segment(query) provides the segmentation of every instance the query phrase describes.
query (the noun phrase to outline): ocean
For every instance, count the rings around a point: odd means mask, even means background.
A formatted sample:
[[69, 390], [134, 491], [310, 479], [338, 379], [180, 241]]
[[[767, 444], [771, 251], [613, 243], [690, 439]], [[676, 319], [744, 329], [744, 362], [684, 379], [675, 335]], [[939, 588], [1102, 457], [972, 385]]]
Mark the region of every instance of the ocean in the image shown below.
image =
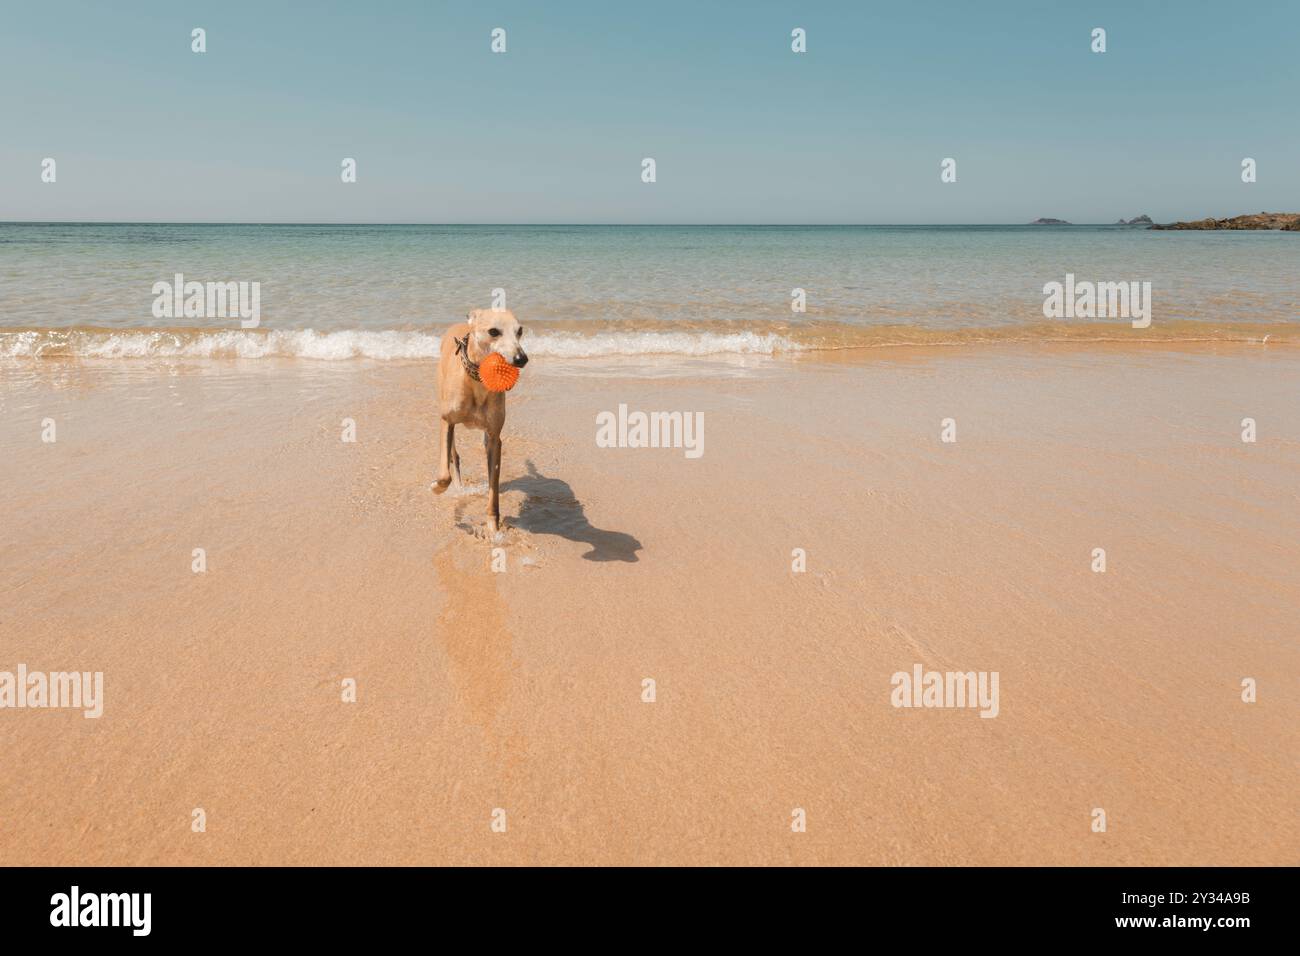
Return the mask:
[[[55, 355], [106, 358], [191, 357], [294, 357], [318, 360], [427, 358], [436, 354], [441, 331], [472, 308], [491, 306], [496, 289], [530, 330], [530, 354], [573, 359], [593, 356], [759, 354], [881, 345], [1065, 339], [1258, 340], [1264, 334], [1291, 339], [1300, 321], [1300, 234], [1272, 232], [1165, 232], [1121, 226], [600, 226], [100, 224], [0, 224], [0, 357], [15, 359]], [[1069, 275], [1093, 282], [1151, 282], [1152, 325], [1137, 331], [1125, 319], [1049, 320], [1043, 316], [1044, 285]], [[255, 330], [223, 317], [156, 317], [152, 287], [180, 273], [190, 282], [259, 282], [261, 321]], [[791, 309], [800, 289], [806, 310]]]

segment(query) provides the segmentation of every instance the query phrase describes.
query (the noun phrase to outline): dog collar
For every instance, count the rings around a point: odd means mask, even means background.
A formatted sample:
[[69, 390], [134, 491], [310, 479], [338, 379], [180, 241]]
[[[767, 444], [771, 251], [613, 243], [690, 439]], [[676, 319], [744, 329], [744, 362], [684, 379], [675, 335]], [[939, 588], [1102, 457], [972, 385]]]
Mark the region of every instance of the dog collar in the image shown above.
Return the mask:
[[462, 339], [455, 339], [456, 351], [464, 367], [471, 378], [475, 381], [481, 382], [479, 371], [479, 363], [475, 363], [470, 360], [468, 354], [468, 334]]

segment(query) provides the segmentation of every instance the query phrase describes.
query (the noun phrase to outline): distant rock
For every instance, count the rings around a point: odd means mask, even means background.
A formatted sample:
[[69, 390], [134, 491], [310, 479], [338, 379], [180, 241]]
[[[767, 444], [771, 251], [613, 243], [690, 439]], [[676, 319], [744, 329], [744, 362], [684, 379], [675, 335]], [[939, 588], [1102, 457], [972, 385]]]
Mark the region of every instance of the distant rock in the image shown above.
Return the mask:
[[1030, 223], [1032, 225], [1065, 225], [1072, 224], [1064, 220], [1052, 218], [1039, 218]]
[[1222, 219], [1208, 218], [1196, 221], [1178, 222], [1162, 225], [1153, 225], [1149, 228], [1159, 230], [1275, 230], [1300, 232], [1300, 213], [1272, 213], [1263, 212]]
[[1153, 225], [1153, 221], [1148, 215], [1142, 214], [1130, 220], [1119, 219], [1116, 224], [1119, 225]]

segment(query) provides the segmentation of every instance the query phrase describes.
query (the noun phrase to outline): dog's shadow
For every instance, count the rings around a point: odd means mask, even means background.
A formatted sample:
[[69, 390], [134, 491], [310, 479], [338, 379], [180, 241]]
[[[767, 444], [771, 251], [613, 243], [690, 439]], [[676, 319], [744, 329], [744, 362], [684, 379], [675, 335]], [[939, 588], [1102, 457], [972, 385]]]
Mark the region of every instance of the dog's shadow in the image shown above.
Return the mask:
[[641, 542], [630, 534], [596, 528], [587, 519], [582, 505], [567, 482], [540, 474], [532, 460], [526, 460], [528, 474], [513, 479], [501, 486], [501, 491], [520, 490], [526, 495], [517, 516], [509, 519], [509, 525], [534, 534], [555, 534], [568, 540], [589, 544], [592, 549], [581, 556], [586, 560], [638, 562], [637, 554], [642, 548]]

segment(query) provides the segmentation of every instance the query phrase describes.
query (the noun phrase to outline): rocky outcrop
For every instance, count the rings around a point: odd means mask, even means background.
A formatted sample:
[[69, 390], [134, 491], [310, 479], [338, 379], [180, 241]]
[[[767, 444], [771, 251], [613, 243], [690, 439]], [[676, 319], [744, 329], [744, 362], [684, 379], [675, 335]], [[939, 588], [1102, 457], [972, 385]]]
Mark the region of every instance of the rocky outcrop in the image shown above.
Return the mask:
[[1149, 228], [1160, 230], [1267, 230], [1300, 231], [1300, 213], [1272, 213], [1262, 212], [1258, 214], [1249, 214], [1223, 219], [1208, 218], [1196, 221], [1178, 222], [1162, 225], [1153, 225]]
[[1152, 225], [1153, 221], [1148, 215], [1142, 214], [1130, 220], [1119, 219], [1116, 224], [1119, 225]]
[[1039, 218], [1030, 223], [1032, 225], [1066, 225], [1071, 223], [1063, 220], [1052, 218]]

